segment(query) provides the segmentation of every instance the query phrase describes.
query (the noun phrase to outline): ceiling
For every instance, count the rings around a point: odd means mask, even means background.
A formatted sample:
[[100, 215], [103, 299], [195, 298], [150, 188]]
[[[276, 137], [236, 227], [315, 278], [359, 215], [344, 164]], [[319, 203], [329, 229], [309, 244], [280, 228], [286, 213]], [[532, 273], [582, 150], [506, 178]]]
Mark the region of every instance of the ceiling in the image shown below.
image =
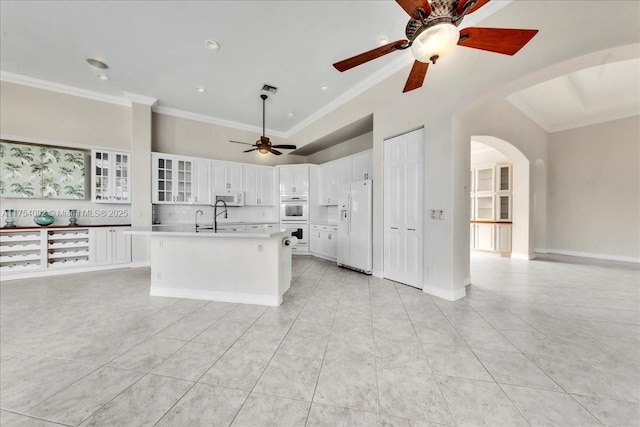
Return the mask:
[[640, 58], [623, 61], [609, 63], [585, 69], [543, 82], [508, 96], [507, 100], [549, 133], [640, 114]]
[[[266, 83], [279, 88], [266, 102], [267, 136], [286, 138], [369, 88], [399, 115], [417, 114], [416, 103], [421, 106], [420, 114], [436, 114], [436, 110], [453, 111], [499, 86], [563, 60], [619, 45], [628, 39], [638, 43], [638, 18], [617, 10], [630, 10], [629, 2], [602, 1], [576, 8], [574, 1], [565, 2], [493, 0], [466, 18], [460, 27], [476, 25], [541, 29], [533, 42], [514, 58], [464, 48], [456, 49], [430, 70], [423, 88], [404, 95], [400, 93], [412, 61], [409, 50], [391, 54], [340, 74], [331, 64], [377, 46], [380, 35], [393, 40], [403, 38], [408, 16], [394, 1], [322, 1], [318, 0], [274, 1], [0, 1], [0, 64], [2, 79], [51, 82], [120, 99], [131, 93], [159, 99], [157, 111], [262, 132], [261, 87]], [[604, 116], [600, 108], [615, 110], [614, 99], [626, 100], [637, 86], [625, 86], [613, 63], [611, 68], [565, 78], [565, 90], [550, 89], [555, 97], [565, 92], [575, 100], [552, 102], [554, 108], [565, 105], [565, 113], [554, 113], [540, 124], [554, 130], [565, 125], [553, 120], [572, 121], [561, 114], [576, 112], [575, 99], [580, 99], [584, 110]], [[356, 118], [312, 137], [306, 155], [370, 130], [373, 107]], [[525, 91], [513, 96], [534, 120], [548, 112], [549, 90], [534, 90], [538, 95]], [[84, 61], [93, 57], [108, 63], [108, 81], [96, 79], [97, 71]], [[222, 46], [217, 50], [206, 49], [205, 40], [214, 39]], [[608, 96], [612, 90], [627, 97]], [[198, 85], [207, 89], [202, 93], [195, 91]]]

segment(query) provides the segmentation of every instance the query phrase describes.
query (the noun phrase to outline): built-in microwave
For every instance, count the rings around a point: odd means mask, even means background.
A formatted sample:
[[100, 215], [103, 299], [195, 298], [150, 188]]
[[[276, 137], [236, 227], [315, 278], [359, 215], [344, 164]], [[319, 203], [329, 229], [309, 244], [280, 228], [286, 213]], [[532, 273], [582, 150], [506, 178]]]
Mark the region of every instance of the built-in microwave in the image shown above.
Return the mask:
[[306, 196], [281, 196], [280, 213], [280, 221], [308, 221], [308, 201]]
[[214, 203], [220, 200], [224, 201], [227, 206], [244, 206], [244, 196], [243, 192], [228, 192], [225, 190], [214, 193]]

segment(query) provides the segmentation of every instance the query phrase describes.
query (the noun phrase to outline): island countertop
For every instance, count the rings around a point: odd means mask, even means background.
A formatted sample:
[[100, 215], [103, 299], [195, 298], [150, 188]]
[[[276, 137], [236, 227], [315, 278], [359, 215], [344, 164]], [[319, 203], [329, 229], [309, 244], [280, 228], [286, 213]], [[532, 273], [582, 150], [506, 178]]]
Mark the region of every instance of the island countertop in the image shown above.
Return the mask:
[[200, 229], [196, 232], [195, 227], [191, 225], [162, 225], [158, 226], [132, 227], [130, 231], [126, 231], [125, 234], [138, 235], [167, 236], [198, 237], [207, 238], [260, 238], [285, 237], [291, 234], [280, 230], [272, 231], [265, 231], [247, 230], [241, 229], [236, 231], [227, 229], [215, 231], [208, 229]]

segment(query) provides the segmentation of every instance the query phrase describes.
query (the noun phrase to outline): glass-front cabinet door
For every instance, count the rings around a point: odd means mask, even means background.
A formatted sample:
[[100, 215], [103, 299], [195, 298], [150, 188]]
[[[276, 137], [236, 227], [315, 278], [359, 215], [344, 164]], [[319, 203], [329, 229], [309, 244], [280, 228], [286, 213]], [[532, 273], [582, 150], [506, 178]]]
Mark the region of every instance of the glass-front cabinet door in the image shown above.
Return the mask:
[[111, 194], [110, 182], [110, 167], [111, 153], [104, 151], [96, 151], [93, 153], [94, 173], [94, 191], [93, 196], [95, 202], [109, 202]]
[[131, 203], [130, 186], [130, 176], [131, 170], [130, 153], [105, 150], [92, 150], [92, 201], [96, 203]]
[[114, 201], [121, 203], [130, 203], [130, 155], [127, 153], [113, 153], [114, 161], [113, 181], [114, 179], [113, 191]]
[[155, 168], [156, 176], [154, 181], [155, 187], [153, 202], [158, 203], [171, 203], [175, 201], [175, 195], [173, 185], [174, 175], [173, 177], [174, 159], [167, 157], [156, 157], [155, 162]]
[[175, 160], [176, 168], [176, 197], [175, 201], [181, 203], [193, 203], [193, 162], [189, 160]]

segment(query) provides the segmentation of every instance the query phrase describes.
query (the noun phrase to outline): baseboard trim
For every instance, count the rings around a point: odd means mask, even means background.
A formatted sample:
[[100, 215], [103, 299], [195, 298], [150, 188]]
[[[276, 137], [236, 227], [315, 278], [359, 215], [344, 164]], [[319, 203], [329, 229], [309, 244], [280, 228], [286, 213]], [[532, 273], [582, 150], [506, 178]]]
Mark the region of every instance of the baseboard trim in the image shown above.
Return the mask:
[[140, 261], [138, 262], [132, 262], [130, 265], [131, 268], [135, 268], [150, 267], [150, 261]]
[[383, 271], [377, 270], [372, 270], [372, 275], [375, 277], [380, 278], [384, 278], [383, 273]]
[[512, 252], [511, 254], [511, 258], [513, 259], [526, 260], [530, 260], [535, 259], [535, 254], [521, 253]]
[[274, 296], [236, 293], [215, 291], [211, 291], [187, 289], [179, 289], [177, 288], [150, 286], [150, 295], [154, 296], [180, 298], [237, 303], [262, 305], [273, 306], [279, 306], [282, 302], [282, 296]]
[[534, 251], [537, 253], [544, 254], [548, 253], [548, 249], [546, 248], [534, 248]]
[[447, 290], [437, 287], [423, 284], [423, 292], [449, 301], [455, 301], [464, 298], [466, 295], [466, 286], [460, 289], [454, 290]]
[[2, 274], [0, 281], [4, 282], [12, 280], [46, 277], [70, 274], [91, 272], [117, 269], [130, 268], [132, 264], [126, 263], [128, 264], [105, 265], [101, 266], [73, 267], [66, 269], [49, 269], [37, 271], [13, 274], [7, 273]]
[[337, 259], [313, 252], [309, 252], [309, 255], [329, 261], [333, 262], [337, 262]]
[[463, 279], [464, 286], [468, 286], [471, 285], [471, 278], [469, 277], [465, 277], [464, 281]]
[[603, 254], [593, 253], [574, 251], [569, 251], [549, 248], [546, 253], [553, 254], [570, 256], [599, 259], [605, 260], [625, 262], [634, 263], [640, 263], [640, 258]]

